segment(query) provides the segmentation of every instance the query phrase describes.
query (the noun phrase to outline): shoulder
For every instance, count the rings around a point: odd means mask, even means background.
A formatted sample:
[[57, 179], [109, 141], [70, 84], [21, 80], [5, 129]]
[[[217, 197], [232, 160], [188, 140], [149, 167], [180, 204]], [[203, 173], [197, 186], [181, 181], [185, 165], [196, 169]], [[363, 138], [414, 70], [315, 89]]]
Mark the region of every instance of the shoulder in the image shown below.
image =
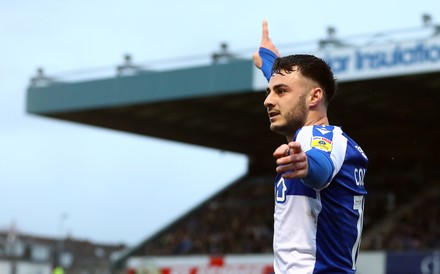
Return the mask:
[[314, 136], [322, 136], [331, 137], [334, 135], [342, 135], [344, 134], [341, 128], [337, 126], [329, 125], [311, 125], [309, 126], [305, 126], [301, 128], [297, 131], [295, 136], [303, 135]]
[[295, 140], [301, 143], [303, 150], [308, 150], [314, 148], [322, 150], [326, 152], [331, 152], [335, 143], [346, 143], [346, 139], [343, 135], [341, 128], [336, 126], [328, 125], [320, 126], [322, 125], [313, 125], [309, 126], [306, 126], [297, 131], [297, 133], [295, 136]]

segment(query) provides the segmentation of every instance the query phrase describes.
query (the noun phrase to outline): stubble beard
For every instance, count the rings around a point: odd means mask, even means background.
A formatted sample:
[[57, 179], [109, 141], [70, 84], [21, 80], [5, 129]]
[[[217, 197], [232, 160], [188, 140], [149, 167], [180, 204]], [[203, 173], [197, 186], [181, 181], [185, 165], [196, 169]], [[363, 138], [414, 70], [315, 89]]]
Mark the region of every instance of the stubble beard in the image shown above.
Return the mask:
[[296, 132], [299, 129], [305, 125], [307, 117], [308, 109], [306, 105], [306, 98], [305, 93], [299, 97], [297, 104], [287, 113], [282, 115], [286, 123], [278, 125], [272, 123], [270, 126], [271, 131], [284, 136], [293, 136]]

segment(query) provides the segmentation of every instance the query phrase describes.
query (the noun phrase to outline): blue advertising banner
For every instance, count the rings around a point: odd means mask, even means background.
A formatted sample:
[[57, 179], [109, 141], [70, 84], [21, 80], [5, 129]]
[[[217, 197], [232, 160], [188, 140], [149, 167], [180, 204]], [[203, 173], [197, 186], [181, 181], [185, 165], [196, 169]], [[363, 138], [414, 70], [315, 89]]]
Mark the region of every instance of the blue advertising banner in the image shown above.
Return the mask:
[[405, 252], [387, 252], [386, 267], [386, 273], [389, 274], [440, 274], [440, 250], [438, 251], [423, 251]]

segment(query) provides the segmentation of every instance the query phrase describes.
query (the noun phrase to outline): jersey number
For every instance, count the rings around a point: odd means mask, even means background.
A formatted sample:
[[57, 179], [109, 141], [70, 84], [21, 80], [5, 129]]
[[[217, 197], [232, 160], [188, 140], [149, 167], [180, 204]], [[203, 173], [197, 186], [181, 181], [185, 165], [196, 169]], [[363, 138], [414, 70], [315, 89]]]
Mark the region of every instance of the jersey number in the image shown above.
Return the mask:
[[276, 201], [279, 203], [284, 203], [286, 200], [286, 192], [287, 188], [285, 184], [284, 178], [281, 178], [278, 182], [276, 186]]
[[363, 196], [354, 196], [354, 200], [353, 209], [357, 210], [358, 211], [357, 230], [357, 237], [355, 242], [352, 248], [352, 270], [356, 270], [356, 261], [360, 246], [363, 224], [363, 211], [364, 205]]

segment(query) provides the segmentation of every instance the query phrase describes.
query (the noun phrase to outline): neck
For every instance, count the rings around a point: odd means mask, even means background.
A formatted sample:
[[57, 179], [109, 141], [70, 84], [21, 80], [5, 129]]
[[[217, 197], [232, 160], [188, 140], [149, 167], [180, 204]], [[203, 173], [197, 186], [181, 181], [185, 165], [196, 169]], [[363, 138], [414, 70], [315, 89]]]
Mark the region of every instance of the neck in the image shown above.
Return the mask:
[[304, 125], [304, 126], [315, 125], [329, 125], [329, 121], [327, 115], [327, 107], [321, 104], [311, 107], [309, 110], [306, 121]]
[[[329, 125], [329, 121], [327, 116], [327, 112], [325, 111], [320, 111], [310, 110], [305, 123], [303, 126], [320, 125]], [[288, 142], [292, 141], [294, 137], [294, 135], [298, 129], [293, 132], [293, 135], [290, 135], [286, 136]]]
[[309, 114], [308, 120], [307, 118], [305, 125], [303, 126], [316, 125], [329, 125], [329, 121], [327, 116], [325, 113], [321, 113], [321, 115], [317, 115], [311, 116]]

